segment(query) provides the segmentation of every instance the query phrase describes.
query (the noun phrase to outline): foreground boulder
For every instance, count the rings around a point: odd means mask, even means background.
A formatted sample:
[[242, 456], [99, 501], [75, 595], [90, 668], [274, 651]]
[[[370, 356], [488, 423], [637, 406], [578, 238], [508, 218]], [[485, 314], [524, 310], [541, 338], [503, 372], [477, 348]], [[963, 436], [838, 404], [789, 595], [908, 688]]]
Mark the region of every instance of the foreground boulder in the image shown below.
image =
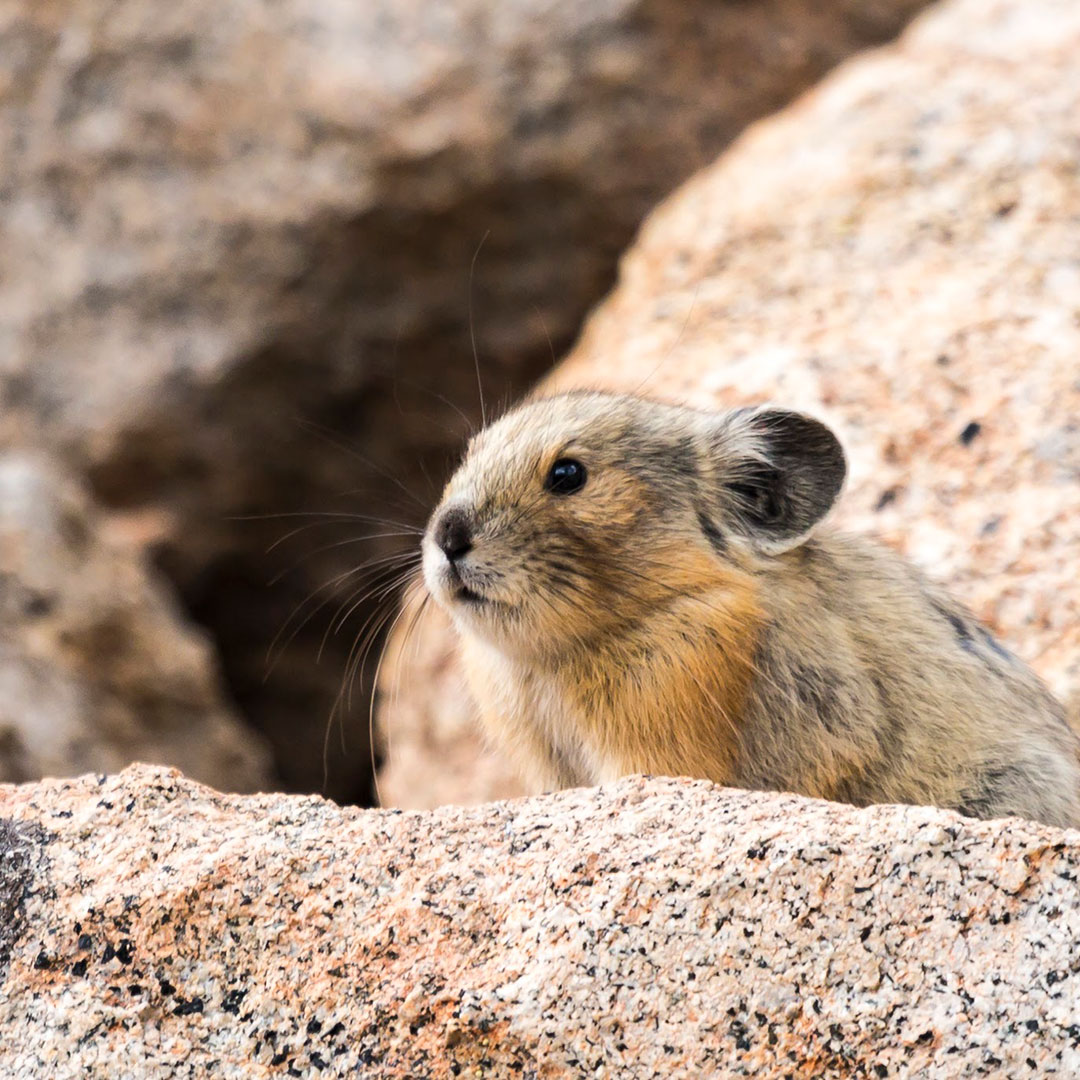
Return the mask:
[[1080, 913], [1075, 902], [1080, 835], [1016, 820], [986, 823], [927, 808], [853, 808], [781, 795], [736, 792], [697, 782], [642, 778], [520, 802], [425, 812], [347, 811], [314, 797], [219, 795], [166, 770], [139, 766], [115, 776], [0, 788], [0, 1073], [10, 1078], [189, 1075], [205, 1077], [306, 1076], [690, 1077], [1075, 1075], [1080, 1068], [1075, 979], [1080, 962]]
[[[852, 475], [835, 517], [841, 527], [879, 535], [946, 584], [1066, 698], [1080, 690], [1080, 272], [1080, 139], [1080, 6], [1061, 0], [954, 0], [927, 13], [896, 45], [852, 62], [785, 113], [762, 123], [655, 212], [622, 264], [620, 285], [590, 320], [577, 347], [548, 383], [549, 390], [583, 386], [643, 391], [707, 407], [774, 401], [820, 414], [839, 432], [849, 452]], [[510, 771], [482, 754], [470, 727], [471, 709], [456, 680], [449, 630], [426, 632], [419, 660], [405, 671], [383, 717], [391, 762], [381, 781], [383, 798], [395, 806], [471, 800], [512, 783]], [[450, 773], [445, 763], [473, 758], [482, 764]]]

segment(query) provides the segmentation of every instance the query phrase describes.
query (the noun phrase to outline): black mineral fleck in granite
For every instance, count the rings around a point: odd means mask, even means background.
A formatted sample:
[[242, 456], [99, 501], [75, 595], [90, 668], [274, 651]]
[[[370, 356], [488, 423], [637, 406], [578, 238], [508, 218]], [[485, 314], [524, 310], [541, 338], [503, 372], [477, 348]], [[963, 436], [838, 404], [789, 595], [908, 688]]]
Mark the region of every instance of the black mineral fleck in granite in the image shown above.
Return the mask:
[[239, 1013], [239, 1007], [244, 998], [247, 994], [247, 990], [243, 989], [233, 989], [226, 992], [222, 1000], [222, 1008], [226, 1013], [230, 1013], [235, 1015]]
[[963, 446], [969, 446], [982, 431], [982, 427], [980, 423], [976, 421], [972, 421], [966, 425], [959, 435], [959, 440]]

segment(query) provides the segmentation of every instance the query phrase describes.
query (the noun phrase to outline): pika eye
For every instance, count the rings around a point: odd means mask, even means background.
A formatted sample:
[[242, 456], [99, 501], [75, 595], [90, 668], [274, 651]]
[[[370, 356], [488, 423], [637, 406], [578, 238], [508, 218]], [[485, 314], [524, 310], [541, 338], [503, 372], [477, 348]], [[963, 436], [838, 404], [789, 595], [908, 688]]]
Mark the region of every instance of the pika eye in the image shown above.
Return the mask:
[[545, 481], [545, 489], [553, 493], [563, 495], [575, 493], [583, 487], [587, 478], [585, 466], [577, 460], [568, 458], [563, 458], [557, 460], [552, 466]]

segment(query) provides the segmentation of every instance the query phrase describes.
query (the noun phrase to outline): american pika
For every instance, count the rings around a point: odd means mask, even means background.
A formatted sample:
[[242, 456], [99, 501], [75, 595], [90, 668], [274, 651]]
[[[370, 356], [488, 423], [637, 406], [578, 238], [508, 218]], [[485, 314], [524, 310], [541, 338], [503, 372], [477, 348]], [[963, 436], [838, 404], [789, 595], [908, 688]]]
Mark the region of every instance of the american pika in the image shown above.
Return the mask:
[[537, 789], [593, 783], [632, 773], [688, 775], [742, 788], [784, 790], [861, 805], [884, 802], [933, 804], [985, 819], [1015, 814], [1062, 826], [1080, 825], [1080, 746], [1059, 704], [1035, 675], [956, 602], [891, 551], [821, 525], [843, 487], [847, 462], [830, 428], [805, 414], [768, 408], [711, 413], [630, 396], [578, 392], [525, 403], [475, 436], [423, 536], [424, 583], [457, 626], [467, 678], [485, 727]]

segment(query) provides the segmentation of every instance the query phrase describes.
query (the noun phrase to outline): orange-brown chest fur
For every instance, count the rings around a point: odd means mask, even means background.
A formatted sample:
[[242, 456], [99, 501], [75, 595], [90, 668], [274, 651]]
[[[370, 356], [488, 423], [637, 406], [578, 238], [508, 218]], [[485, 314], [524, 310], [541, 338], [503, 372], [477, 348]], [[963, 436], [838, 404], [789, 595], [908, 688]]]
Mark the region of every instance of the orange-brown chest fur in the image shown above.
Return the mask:
[[706, 553], [683, 549], [677, 562], [670, 552], [669, 571], [638, 594], [648, 602], [638, 616], [610, 627], [575, 650], [533, 666], [526, 661], [466, 650], [466, 669], [491, 734], [511, 750], [523, 771], [542, 786], [600, 782], [636, 772], [697, 776], [730, 783], [735, 775], [739, 729], [753, 673], [754, 654], [762, 618], [751, 577], [731, 568], [722, 568]]

